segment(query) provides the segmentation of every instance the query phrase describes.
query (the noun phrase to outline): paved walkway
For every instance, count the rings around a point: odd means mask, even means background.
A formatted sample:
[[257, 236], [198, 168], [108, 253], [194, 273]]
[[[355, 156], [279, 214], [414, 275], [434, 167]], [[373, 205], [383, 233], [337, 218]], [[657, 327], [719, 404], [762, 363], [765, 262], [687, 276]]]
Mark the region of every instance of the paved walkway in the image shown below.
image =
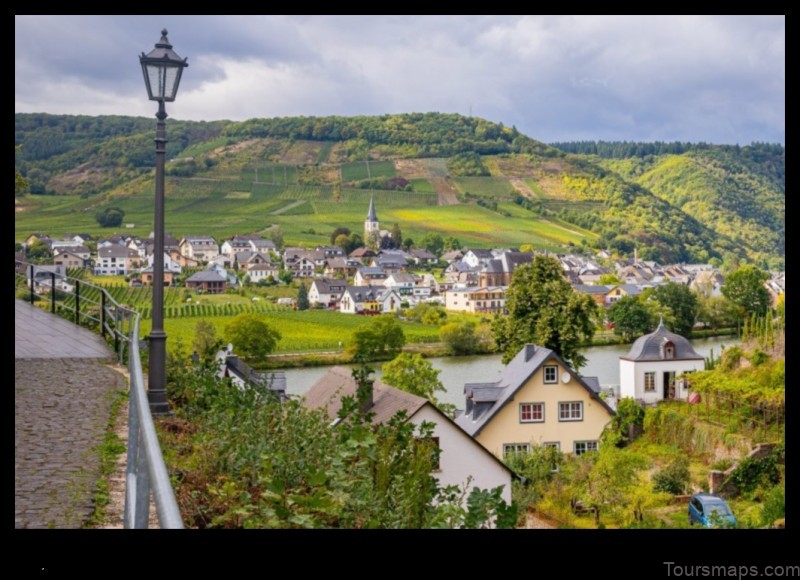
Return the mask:
[[98, 459], [92, 448], [102, 442], [104, 432], [109, 419], [113, 391], [126, 389], [125, 378], [105, 364], [115, 361], [114, 354], [99, 336], [48, 312], [15, 299], [15, 528], [79, 528], [93, 512], [92, 500], [98, 476]]

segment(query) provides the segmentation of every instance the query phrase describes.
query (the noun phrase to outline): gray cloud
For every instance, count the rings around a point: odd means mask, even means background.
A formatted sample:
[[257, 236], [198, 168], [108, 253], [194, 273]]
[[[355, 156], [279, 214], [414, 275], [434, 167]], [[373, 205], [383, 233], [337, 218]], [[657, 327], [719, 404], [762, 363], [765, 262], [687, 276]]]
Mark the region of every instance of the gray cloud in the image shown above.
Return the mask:
[[530, 136], [546, 141], [575, 139], [700, 140], [715, 142], [785, 141], [785, 18], [781, 16], [542, 17], [480, 16], [245, 16], [16, 16], [15, 21], [15, 111], [22, 112], [153, 115], [153, 105], [146, 101], [137, 55], [151, 48], [165, 25], [177, 52], [190, 59], [178, 99], [168, 110], [180, 119], [240, 119], [292, 115], [346, 115], [430, 111], [468, 113], [516, 127]]

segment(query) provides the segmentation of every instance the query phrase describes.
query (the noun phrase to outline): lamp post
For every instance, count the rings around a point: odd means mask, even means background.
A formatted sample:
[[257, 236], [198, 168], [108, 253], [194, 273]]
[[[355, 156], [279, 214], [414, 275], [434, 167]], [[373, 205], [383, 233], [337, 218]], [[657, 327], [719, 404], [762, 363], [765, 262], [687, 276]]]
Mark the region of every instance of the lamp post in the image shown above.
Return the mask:
[[149, 99], [159, 103], [157, 119], [155, 143], [156, 147], [156, 172], [154, 234], [153, 283], [152, 306], [152, 327], [149, 337], [148, 398], [152, 414], [165, 414], [169, 412], [169, 405], [167, 401], [165, 368], [166, 362], [166, 334], [163, 328], [164, 236], [164, 174], [166, 138], [165, 125], [166, 116], [165, 103], [174, 101], [179, 85], [183, 69], [188, 66], [187, 59], [181, 59], [173, 50], [167, 36], [167, 30], [163, 28], [161, 39], [149, 53], [139, 55]]

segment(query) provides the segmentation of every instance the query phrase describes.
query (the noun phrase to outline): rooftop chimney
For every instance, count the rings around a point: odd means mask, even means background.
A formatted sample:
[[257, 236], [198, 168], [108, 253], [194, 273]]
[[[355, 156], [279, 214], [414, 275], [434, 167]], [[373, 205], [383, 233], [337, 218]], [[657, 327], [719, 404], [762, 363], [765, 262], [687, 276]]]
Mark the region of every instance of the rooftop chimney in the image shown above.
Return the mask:
[[525, 362], [527, 362], [534, 356], [536, 348], [535, 345], [531, 344], [526, 344], [524, 348], [525, 348], [525, 353], [524, 358]]

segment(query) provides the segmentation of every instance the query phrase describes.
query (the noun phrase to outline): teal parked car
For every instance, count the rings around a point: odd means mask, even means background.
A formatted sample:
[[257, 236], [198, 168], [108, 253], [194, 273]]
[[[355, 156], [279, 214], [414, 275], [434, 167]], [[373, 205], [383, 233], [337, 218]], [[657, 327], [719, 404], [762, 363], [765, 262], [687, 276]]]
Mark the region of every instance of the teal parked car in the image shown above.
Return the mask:
[[699, 493], [693, 495], [690, 500], [688, 509], [689, 525], [699, 524], [708, 528], [727, 527], [736, 527], [736, 520], [730, 508], [725, 500], [717, 495], [706, 493]]

